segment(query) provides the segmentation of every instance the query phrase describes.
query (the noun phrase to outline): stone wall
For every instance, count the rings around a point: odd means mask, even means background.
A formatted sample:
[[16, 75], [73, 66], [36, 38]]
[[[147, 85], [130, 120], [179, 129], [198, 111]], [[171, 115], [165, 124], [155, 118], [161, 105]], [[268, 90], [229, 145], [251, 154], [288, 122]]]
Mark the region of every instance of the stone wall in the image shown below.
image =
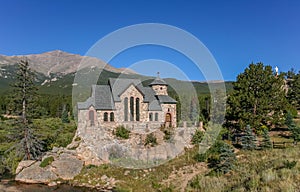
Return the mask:
[[165, 114], [170, 113], [171, 115], [171, 120], [172, 124], [171, 127], [177, 127], [176, 109], [176, 104], [162, 104], [161, 107], [162, 105], [162, 110], [164, 115], [167, 115]]
[[156, 92], [156, 95], [168, 95], [167, 90], [167, 86], [165, 85], [152, 85], [152, 89]]

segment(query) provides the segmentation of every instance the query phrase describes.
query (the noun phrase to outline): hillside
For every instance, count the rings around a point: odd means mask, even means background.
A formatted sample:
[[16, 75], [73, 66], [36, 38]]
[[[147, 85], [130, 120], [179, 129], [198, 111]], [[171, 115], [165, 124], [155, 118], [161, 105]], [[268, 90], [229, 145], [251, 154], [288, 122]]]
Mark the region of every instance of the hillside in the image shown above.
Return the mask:
[[0, 55], [0, 66], [11, 65], [16, 64], [19, 60], [24, 59], [28, 60], [31, 68], [35, 70], [36, 72], [41, 73], [49, 77], [53, 74], [68, 74], [76, 72], [78, 67], [79, 67], [80, 63], [84, 61], [86, 67], [92, 66], [96, 66], [96, 65], [101, 67], [105, 66], [105, 69], [112, 72], [119, 73], [123, 72], [128, 73], [134, 73], [133, 71], [129, 71], [124, 69], [125, 68], [119, 69], [114, 67], [104, 62], [97, 58], [78, 55], [79, 54], [73, 54], [69, 53], [59, 50], [52, 51], [39, 54], [21, 55], [14, 56], [10, 56]]
[[[80, 62], [84, 61], [84, 66], [79, 71], [80, 73], [91, 74], [96, 73], [95, 66], [101, 66], [106, 65], [98, 80], [98, 84], [106, 84], [109, 77], [117, 78], [121, 75], [124, 78], [138, 78], [142, 80], [144, 85], [146, 86], [155, 78], [140, 75], [131, 70], [123, 68], [118, 69], [96, 58], [86, 57], [57, 50], [39, 54], [11, 56], [0, 55], [0, 94], [6, 93], [10, 91], [10, 86], [14, 81], [14, 74], [16, 73], [17, 63], [20, 59], [28, 59], [31, 69], [33, 69], [37, 77], [35, 80], [36, 84], [39, 88], [40, 93], [47, 94], [58, 94], [71, 95], [72, 91], [72, 86], [76, 72]], [[166, 81], [170, 86], [171, 91], [177, 91], [188, 92], [192, 84], [198, 94], [209, 94], [209, 88], [207, 82], [192, 82], [182, 81], [171, 78], [167, 78]], [[221, 85], [220, 81], [211, 83], [213, 89], [217, 89]], [[232, 82], [224, 82], [228, 91], [232, 90]]]

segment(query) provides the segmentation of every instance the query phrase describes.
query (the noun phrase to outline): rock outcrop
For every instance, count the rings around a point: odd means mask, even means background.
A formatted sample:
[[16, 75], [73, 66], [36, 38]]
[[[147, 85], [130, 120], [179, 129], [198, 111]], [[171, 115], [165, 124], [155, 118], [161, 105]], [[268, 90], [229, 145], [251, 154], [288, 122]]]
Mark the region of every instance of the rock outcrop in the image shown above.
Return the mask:
[[[79, 160], [74, 150], [70, 150], [63, 148], [55, 148], [50, 152], [49, 152], [43, 157], [42, 161], [21, 161], [18, 166], [17, 170], [17, 174], [15, 180], [17, 181], [29, 183], [44, 183], [48, 184], [52, 181], [59, 179], [68, 180], [72, 179], [79, 174], [83, 166], [83, 161]], [[53, 159], [53, 161], [49, 161], [49, 159]]]
[[159, 128], [152, 132], [157, 141], [157, 146], [145, 146], [145, 141], [147, 137], [147, 134], [143, 134], [132, 132], [130, 134], [129, 139], [121, 139], [116, 137], [111, 129], [99, 127], [82, 127], [77, 129], [77, 137], [82, 139], [76, 148], [77, 156], [87, 164], [99, 165], [105, 163], [109, 163], [128, 168], [146, 168], [156, 166], [174, 158], [184, 152], [184, 148], [189, 148], [191, 139], [195, 131], [195, 128], [175, 128], [172, 138], [168, 141], [164, 141], [164, 134]]
[[92, 164], [95, 165], [100, 165], [105, 163], [109, 163], [128, 168], [147, 168], [161, 164], [175, 157], [183, 152], [185, 147], [190, 147], [190, 141], [195, 129], [179, 128], [175, 129], [171, 140], [167, 141], [164, 141], [162, 132], [158, 129], [152, 133], [157, 139], [157, 145], [152, 147], [144, 145], [145, 141], [147, 135], [143, 135], [135, 133], [131, 133], [129, 139], [121, 139], [112, 134], [112, 130], [95, 128], [87, 130], [81, 134], [77, 131], [72, 143], [65, 148], [56, 148], [55, 146], [51, 152], [47, 152], [41, 161], [21, 161], [17, 169], [17, 175], [15, 180], [28, 183], [43, 183], [50, 184], [57, 179], [70, 180], [79, 174], [84, 165]]

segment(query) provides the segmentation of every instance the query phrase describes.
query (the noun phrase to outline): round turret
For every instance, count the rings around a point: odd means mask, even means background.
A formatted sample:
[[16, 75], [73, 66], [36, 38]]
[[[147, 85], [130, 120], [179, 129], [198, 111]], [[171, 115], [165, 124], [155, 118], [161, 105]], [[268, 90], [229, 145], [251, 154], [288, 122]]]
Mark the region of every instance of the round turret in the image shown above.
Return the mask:
[[159, 73], [158, 71], [157, 76], [154, 80], [154, 81], [149, 84], [150, 88], [151, 86], [154, 91], [155, 91], [156, 95], [168, 95], [167, 91], [167, 87], [168, 85], [164, 80], [160, 78]]

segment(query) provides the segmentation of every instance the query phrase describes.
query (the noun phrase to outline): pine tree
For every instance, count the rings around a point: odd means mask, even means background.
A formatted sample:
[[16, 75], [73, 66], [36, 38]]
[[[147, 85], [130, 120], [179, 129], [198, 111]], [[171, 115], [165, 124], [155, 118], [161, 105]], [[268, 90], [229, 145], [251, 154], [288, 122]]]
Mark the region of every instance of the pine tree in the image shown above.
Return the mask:
[[[208, 155], [208, 160], [207, 158], [208, 163], [208, 167], [213, 169], [215, 172], [220, 173], [226, 173], [233, 169], [235, 165], [236, 160], [236, 156], [234, 152], [234, 149], [228, 144], [222, 141], [218, 141], [205, 153], [208, 153], [204, 155]], [[199, 156], [200, 158], [200, 160], [205, 158], [205, 156], [203, 157]]]
[[241, 143], [242, 141], [241, 145], [242, 143], [242, 148], [246, 150], [252, 150], [256, 148], [256, 138], [252, 131], [252, 130], [250, 126], [251, 125], [247, 125], [241, 140], [242, 140]]
[[226, 173], [230, 171], [234, 168], [236, 160], [236, 156], [232, 147], [226, 143], [224, 143], [221, 147], [220, 151], [219, 164], [218, 164], [216, 169], [217, 171], [222, 173]]
[[295, 122], [293, 121], [293, 117], [291, 113], [289, 111], [286, 116], [285, 124], [286, 124], [289, 130], [293, 130], [296, 126]]
[[70, 123], [68, 112], [66, 108], [66, 106], [64, 106], [61, 118], [63, 124], [64, 123]]
[[263, 129], [263, 139], [260, 147], [263, 149], [268, 149], [272, 148], [272, 143], [270, 138], [268, 129], [266, 128], [267, 129]]
[[236, 130], [242, 130], [245, 125], [250, 124], [253, 126], [254, 130], [258, 129], [262, 125], [267, 125], [268, 127], [272, 127], [276, 125], [283, 125], [284, 113], [288, 105], [285, 94], [284, 85], [285, 85], [284, 78], [284, 74], [275, 75], [271, 66], [265, 66], [261, 63], [254, 64], [252, 63], [243, 73], [239, 74], [235, 83], [233, 83], [234, 89], [229, 96], [227, 101], [228, 105], [226, 117], [226, 126]]
[[297, 108], [300, 108], [300, 70], [297, 75], [293, 69], [291, 69], [287, 74], [286, 76], [287, 80], [288, 90], [287, 97], [289, 101], [289, 103]]
[[300, 141], [300, 127], [296, 126], [295, 122], [293, 120], [293, 115], [292, 117], [291, 113], [287, 113], [286, 120], [286, 125], [287, 125], [290, 132], [291, 132], [291, 136], [293, 139], [295, 144]]
[[37, 89], [34, 84], [34, 73], [30, 70], [28, 61], [21, 60], [18, 64], [18, 70], [16, 74], [16, 81], [13, 86], [15, 95], [14, 99], [17, 111], [16, 112], [21, 116], [17, 120], [15, 126], [14, 135], [15, 139], [20, 141], [14, 146], [18, 155], [24, 159], [37, 159], [43, 150], [43, 145], [41, 141], [35, 136], [33, 132], [31, 118], [33, 114], [33, 107]]

